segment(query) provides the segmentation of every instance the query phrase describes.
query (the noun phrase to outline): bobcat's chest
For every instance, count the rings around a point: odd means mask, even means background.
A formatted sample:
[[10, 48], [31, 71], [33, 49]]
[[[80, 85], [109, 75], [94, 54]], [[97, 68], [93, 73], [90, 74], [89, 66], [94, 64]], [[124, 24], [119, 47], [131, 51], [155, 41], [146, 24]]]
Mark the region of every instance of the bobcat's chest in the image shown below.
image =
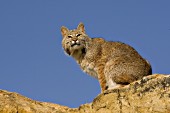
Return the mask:
[[85, 60], [83, 60], [80, 65], [81, 69], [86, 73], [92, 76], [97, 79], [98, 79], [97, 73], [96, 70], [95, 63], [94, 62], [90, 62], [90, 63]]

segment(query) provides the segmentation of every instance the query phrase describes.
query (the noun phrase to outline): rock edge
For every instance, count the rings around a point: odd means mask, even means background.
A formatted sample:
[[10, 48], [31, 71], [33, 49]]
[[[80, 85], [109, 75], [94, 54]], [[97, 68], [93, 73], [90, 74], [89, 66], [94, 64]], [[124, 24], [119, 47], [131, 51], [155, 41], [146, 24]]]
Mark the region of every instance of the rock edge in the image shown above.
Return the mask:
[[69, 108], [69, 107], [51, 103], [43, 102], [36, 101], [23, 96], [17, 93], [7, 91], [3, 90], [0, 90], [0, 113], [170, 113], [170, 75], [155, 74], [145, 77], [141, 80], [136, 81], [122, 88], [105, 91], [104, 93], [100, 94], [94, 99], [92, 103], [82, 105], [78, 108]]

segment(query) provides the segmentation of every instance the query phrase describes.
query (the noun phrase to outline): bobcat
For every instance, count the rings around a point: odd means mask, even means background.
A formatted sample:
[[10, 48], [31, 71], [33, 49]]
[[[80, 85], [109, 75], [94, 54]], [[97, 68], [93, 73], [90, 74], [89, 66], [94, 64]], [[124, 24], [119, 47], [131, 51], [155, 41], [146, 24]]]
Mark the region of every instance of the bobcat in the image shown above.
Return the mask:
[[132, 47], [128, 45], [121, 42], [118, 42], [106, 41], [102, 38], [90, 38], [85, 32], [85, 28], [83, 23], [80, 23], [77, 28], [78, 29], [70, 30], [62, 25], [61, 29], [61, 33], [63, 38], [62, 41], [62, 46], [66, 54], [73, 57], [77, 62], [80, 66], [83, 71], [99, 80], [102, 92], [108, 89], [112, 89], [114, 88], [123, 86], [139, 79], [140, 79], [145, 76], [152, 74], [152, 71], [151, 66], [148, 61], [141, 57], [137, 51]]

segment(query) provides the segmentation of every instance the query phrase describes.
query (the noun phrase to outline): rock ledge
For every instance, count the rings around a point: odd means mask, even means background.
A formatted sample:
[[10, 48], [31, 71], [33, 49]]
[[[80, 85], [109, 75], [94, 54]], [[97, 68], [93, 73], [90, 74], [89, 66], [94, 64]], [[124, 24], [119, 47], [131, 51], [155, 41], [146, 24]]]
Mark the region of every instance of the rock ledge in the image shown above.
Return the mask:
[[122, 88], [110, 90], [98, 95], [93, 101], [92, 103], [82, 105], [78, 108], [71, 108], [64, 106], [63, 106], [56, 104], [44, 102], [38, 102], [23, 96], [17, 93], [9, 92], [4, 90], [0, 90], [0, 113], [170, 113], [170, 75], [155, 74], [143, 78], [142, 80], [136, 81]]

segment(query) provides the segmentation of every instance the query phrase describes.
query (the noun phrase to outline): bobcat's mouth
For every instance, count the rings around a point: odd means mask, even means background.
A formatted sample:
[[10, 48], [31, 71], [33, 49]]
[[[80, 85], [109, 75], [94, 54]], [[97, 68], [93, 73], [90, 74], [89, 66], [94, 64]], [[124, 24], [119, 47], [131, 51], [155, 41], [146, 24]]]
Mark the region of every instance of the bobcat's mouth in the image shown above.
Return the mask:
[[74, 43], [76, 44], [71, 44], [71, 48], [72, 47], [77, 45], [78, 46], [81, 44]]
[[72, 41], [71, 43], [71, 47], [78, 46], [80, 46], [80, 42], [78, 40], [76, 41]]

